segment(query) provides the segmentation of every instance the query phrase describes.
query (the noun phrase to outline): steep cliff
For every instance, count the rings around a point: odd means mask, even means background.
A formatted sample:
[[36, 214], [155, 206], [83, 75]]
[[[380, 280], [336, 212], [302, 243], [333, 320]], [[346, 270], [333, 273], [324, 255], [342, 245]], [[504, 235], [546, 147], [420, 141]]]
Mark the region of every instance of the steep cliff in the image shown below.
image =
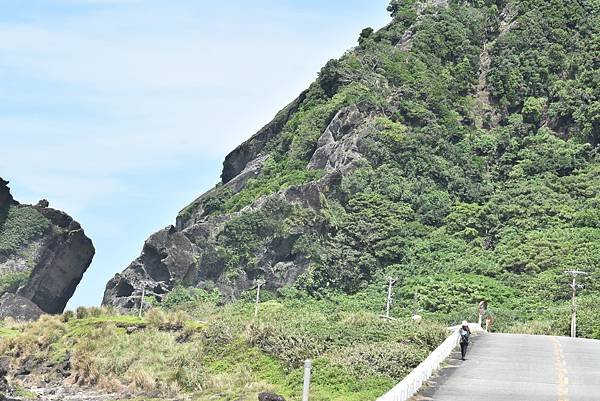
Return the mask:
[[389, 274], [400, 279], [399, 298], [405, 304], [437, 313], [470, 304], [485, 296], [513, 311], [512, 300], [528, 295], [533, 306], [563, 300], [562, 270], [579, 265], [599, 275], [600, 204], [598, 44], [600, 21], [594, 2], [489, 1], [392, 1], [389, 8], [394, 20], [379, 32], [367, 27], [359, 36], [359, 45], [340, 58], [327, 63], [316, 81], [269, 124], [225, 157], [221, 183], [182, 210], [174, 225], [154, 234], [145, 243], [140, 257], [108, 283], [103, 303], [127, 309], [139, 305], [142, 288], [158, 301], [177, 285], [216, 288], [228, 299], [236, 298], [264, 279], [267, 292], [292, 285], [313, 294], [331, 291], [355, 293], [382, 282]]
[[42, 313], [61, 313], [92, 260], [95, 251], [92, 242], [85, 234], [79, 223], [63, 212], [50, 208], [48, 202], [43, 200], [36, 205], [22, 205], [15, 201], [10, 193], [7, 181], [0, 179], [0, 319], [9, 316], [21, 319], [32, 319]]

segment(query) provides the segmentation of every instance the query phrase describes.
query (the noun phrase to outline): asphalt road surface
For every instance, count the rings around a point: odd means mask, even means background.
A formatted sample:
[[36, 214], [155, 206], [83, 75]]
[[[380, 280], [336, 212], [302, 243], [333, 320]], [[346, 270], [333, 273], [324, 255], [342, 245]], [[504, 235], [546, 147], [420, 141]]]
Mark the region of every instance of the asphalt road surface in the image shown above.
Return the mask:
[[440, 371], [438, 375], [432, 378], [429, 386], [419, 393], [416, 400], [450, 401], [600, 401], [600, 341], [562, 337], [497, 334], [484, 334], [473, 339], [465, 361], [460, 361], [460, 352], [455, 352], [447, 362], [448, 366]]

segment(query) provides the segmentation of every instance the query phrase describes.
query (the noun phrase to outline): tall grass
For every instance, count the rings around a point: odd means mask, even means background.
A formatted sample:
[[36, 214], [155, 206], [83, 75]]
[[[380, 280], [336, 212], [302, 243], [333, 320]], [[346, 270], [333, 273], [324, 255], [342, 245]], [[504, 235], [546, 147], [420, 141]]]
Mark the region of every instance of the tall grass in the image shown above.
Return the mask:
[[[200, 323], [193, 314], [154, 308], [141, 319], [134, 316], [119, 316], [106, 309], [83, 309], [53, 317], [45, 316], [36, 322], [18, 325], [12, 322], [3, 328], [19, 333], [0, 339], [0, 353], [12, 357], [15, 367], [28, 363], [40, 367], [70, 361], [70, 376], [66, 379], [69, 384], [94, 387], [110, 391], [126, 391], [153, 397], [189, 397], [196, 400], [227, 399], [255, 399], [261, 391], [276, 391], [290, 400], [299, 399], [302, 387], [302, 360], [313, 357], [315, 366], [313, 400], [330, 400], [361, 401], [374, 399], [416, 365], [445, 335], [443, 327], [433, 324], [416, 326], [407, 321], [386, 322], [369, 312], [354, 312], [328, 309], [333, 306], [324, 300], [307, 306], [283, 299], [262, 304], [258, 319], [254, 319], [252, 302], [238, 302], [215, 310], [207, 317], [204, 308], [191, 308], [207, 320]], [[52, 373], [39, 369], [31, 374], [40, 380], [53, 379]]]

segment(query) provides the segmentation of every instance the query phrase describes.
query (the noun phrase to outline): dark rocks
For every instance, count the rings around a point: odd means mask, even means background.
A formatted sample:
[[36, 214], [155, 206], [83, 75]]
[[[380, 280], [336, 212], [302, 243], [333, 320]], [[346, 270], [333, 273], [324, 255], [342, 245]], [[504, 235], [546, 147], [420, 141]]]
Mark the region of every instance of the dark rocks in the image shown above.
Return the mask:
[[26, 321], [37, 320], [44, 312], [34, 303], [30, 300], [21, 296], [9, 293], [5, 293], [0, 298], [0, 320], [10, 317], [18, 321]]
[[0, 177], [0, 209], [2, 209], [10, 205], [16, 204], [18, 202], [15, 202], [10, 192], [8, 185], [9, 182], [4, 180]]
[[30, 299], [46, 313], [61, 313], [65, 307], [90, 264], [95, 252], [92, 242], [85, 234], [80, 225], [62, 212], [51, 209], [43, 209], [45, 215], [60, 229], [54, 230], [47, 238], [45, 244], [40, 253], [36, 264], [31, 273], [30, 278], [25, 286], [20, 289], [17, 294]]
[[139, 308], [141, 300], [142, 289], [146, 296], [160, 299], [166, 293], [171, 290], [175, 283], [193, 284], [197, 277], [198, 264], [196, 247], [183, 233], [170, 226], [152, 235], [145, 243], [140, 257], [133, 262], [122, 274], [118, 274], [110, 280], [106, 287], [103, 300], [103, 305], [110, 305], [122, 310], [126, 309]]
[[0, 401], [4, 401], [9, 399], [5, 396], [13, 390], [9, 387], [8, 382], [6, 376], [8, 375], [10, 368], [10, 357], [2, 357], [0, 360]]
[[258, 400], [261, 401], [285, 401], [285, 399], [281, 396], [274, 393], [267, 392], [263, 392], [258, 395]]
[[7, 377], [10, 370], [10, 361], [11, 361], [9, 357], [0, 357], [0, 401], [16, 401], [21, 399], [12, 397], [15, 393], [15, 389], [10, 386]]
[[10, 370], [10, 366], [11, 358], [9, 357], [1, 357], [0, 360], [0, 378], [4, 378], [8, 374]]
[[49, 201], [45, 199], [41, 199], [43, 200], [39, 200], [37, 204], [35, 206], [39, 208], [48, 208], [49, 206]]
[[242, 172], [246, 167], [249, 162], [257, 158], [267, 142], [279, 134], [289, 119], [298, 109], [306, 97], [306, 91], [300, 94], [300, 96], [278, 113], [273, 120], [260, 130], [257, 133], [226, 156], [221, 177], [223, 183], [227, 183]]
[[30, 359], [27, 359], [15, 370], [14, 375], [16, 377], [21, 376], [25, 376], [29, 375], [33, 372], [38, 368], [38, 362], [33, 359], [29, 358]]
[[[80, 224], [63, 212], [49, 207], [48, 201], [42, 199], [36, 206], [20, 205], [12, 199], [5, 180], [0, 179], [0, 205], [33, 208], [49, 221], [50, 227], [42, 234], [34, 238], [29, 239], [20, 249], [0, 255], [0, 275], [18, 273], [28, 273], [29, 279], [17, 289], [10, 289], [20, 297], [6, 297], [2, 306], [8, 315], [13, 314], [23, 317], [30, 316], [36, 318], [41, 313], [30, 305], [26, 307], [23, 299], [29, 300], [45, 313], [61, 313], [65, 307], [90, 264], [95, 252], [92, 242], [85, 234]], [[28, 311], [26, 315], [19, 312], [21, 307]]]
[[[207, 289], [218, 288], [226, 301], [237, 298], [242, 292], [254, 288], [256, 277], [263, 277], [268, 283], [264, 289], [273, 290], [293, 284], [308, 267], [308, 259], [294, 251], [293, 244], [304, 232], [321, 229], [310, 225], [295, 227], [288, 233], [275, 236], [256, 252], [257, 265], [251, 270], [241, 270], [235, 275], [227, 274], [225, 262], [220, 253], [217, 237], [231, 219], [236, 218], [238, 214], [209, 217], [195, 223], [190, 221], [179, 231], [169, 227], [154, 234], [146, 241], [141, 255], [129, 267], [108, 281], [102, 303], [123, 311], [139, 308], [143, 290], [146, 299], [151, 298], [159, 300], [178, 283]], [[307, 208], [319, 208], [319, 183], [311, 183], [304, 186], [294, 187], [283, 193], [260, 199], [252, 205], [252, 210], [261, 210], [268, 207], [269, 200], [285, 203], [295, 203]], [[327, 183], [325, 178], [323, 185]]]
[[[363, 102], [343, 108], [334, 116], [318, 142], [316, 152], [306, 167], [325, 170], [325, 175], [318, 180], [290, 187], [268, 196], [260, 197], [240, 212], [230, 213], [211, 213], [206, 211], [205, 200], [218, 194], [215, 188], [194, 201], [183, 217], [181, 213], [175, 226], [170, 226], [154, 234], [145, 242], [141, 255], [121, 273], [114, 276], [107, 284], [102, 304], [124, 311], [140, 308], [143, 293], [145, 298], [159, 301], [178, 283], [204, 289], [218, 288], [225, 301], [234, 299], [255, 287], [257, 278], [267, 280], [264, 289], [272, 291], [294, 284], [310, 265], [310, 257], [296, 250], [294, 244], [304, 235], [320, 235], [325, 229], [321, 214], [323, 195], [340, 184], [344, 174], [353, 169], [361, 158], [359, 142], [367, 133], [376, 110], [370, 103]], [[287, 227], [287, 231], [269, 235], [254, 253], [252, 266], [231, 267], [223, 255], [223, 245], [219, 243], [219, 238], [230, 222], [234, 221], [246, 213], [265, 212], [269, 215], [278, 214], [270, 208], [273, 203], [301, 208], [314, 217], [304, 223]], [[277, 116], [281, 121], [275, 121], [229, 155], [225, 163], [223, 187], [235, 194], [243, 189], [249, 179], [259, 174], [268, 156], [260, 153], [266, 141], [275, 136], [300, 103], [303, 95]]]
[[[273, 121], [226, 157], [222, 178], [223, 183], [199, 197], [181, 212], [174, 226], [170, 226], [154, 234], [145, 242], [141, 255], [121, 273], [114, 276], [107, 284], [102, 304], [124, 311], [140, 308], [142, 297], [159, 301], [178, 283], [207, 290], [218, 289], [224, 301], [236, 299], [245, 291], [255, 288], [257, 279], [265, 279], [264, 289], [271, 292], [294, 284], [310, 268], [312, 255], [308, 246], [300, 247], [294, 245], [302, 238], [317, 238], [327, 232], [326, 223], [322, 213], [323, 202], [327, 202], [326, 195], [339, 187], [343, 177], [357, 167], [362, 158], [364, 138], [373, 130], [373, 120], [379, 111], [369, 102], [360, 102], [341, 109], [333, 117], [321, 135], [307, 168], [324, 170], [324, 175], [313, 181], [285, 188], [267, 196], [259, 197], [240, 211], [228, 213], [215, 212], [214, 204], [244, 190], [249, 180], [259, 175], [270, 156], [264, 150], [265, 144], [279, 134], [286, 123], [299, 108], [305, 97], [305, 93], [279, 113]], [[303, 220], [273, 231], [259, 234], [251, 232], [256, 225], [243, 219], [248, 215], [267, 220], [285, 220], [297, 212]], [[248, 231], [246, 237], [251, 238], [253, 248], [241, 258], [236, 253], [235, 244], [225, 242], [230, 232], [238, 233], [244, 230]]]

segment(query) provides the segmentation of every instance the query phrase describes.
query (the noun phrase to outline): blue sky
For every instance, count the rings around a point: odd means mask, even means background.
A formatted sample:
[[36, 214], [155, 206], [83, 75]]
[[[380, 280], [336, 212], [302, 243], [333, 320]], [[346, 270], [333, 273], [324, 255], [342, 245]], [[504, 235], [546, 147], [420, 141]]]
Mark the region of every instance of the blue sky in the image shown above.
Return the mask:
[[270, 0], [241, 1], [129, 0], [0, 0], [0, 176], [11, 181], [12, 194], [24, 204], [45, 198], [80, 221], [96, 246], [96, 256], [68, 307], [99, 304], [107, 280], [138, 256], [144, 240], [154, 231], [173, 223], [178, 210], [218, 182], [224, 156], [258, 129], [311, 82], [322, 65], [354, 45], [362, 27], [381, 27], [390, 20], [385, 10], [388, 0]]

